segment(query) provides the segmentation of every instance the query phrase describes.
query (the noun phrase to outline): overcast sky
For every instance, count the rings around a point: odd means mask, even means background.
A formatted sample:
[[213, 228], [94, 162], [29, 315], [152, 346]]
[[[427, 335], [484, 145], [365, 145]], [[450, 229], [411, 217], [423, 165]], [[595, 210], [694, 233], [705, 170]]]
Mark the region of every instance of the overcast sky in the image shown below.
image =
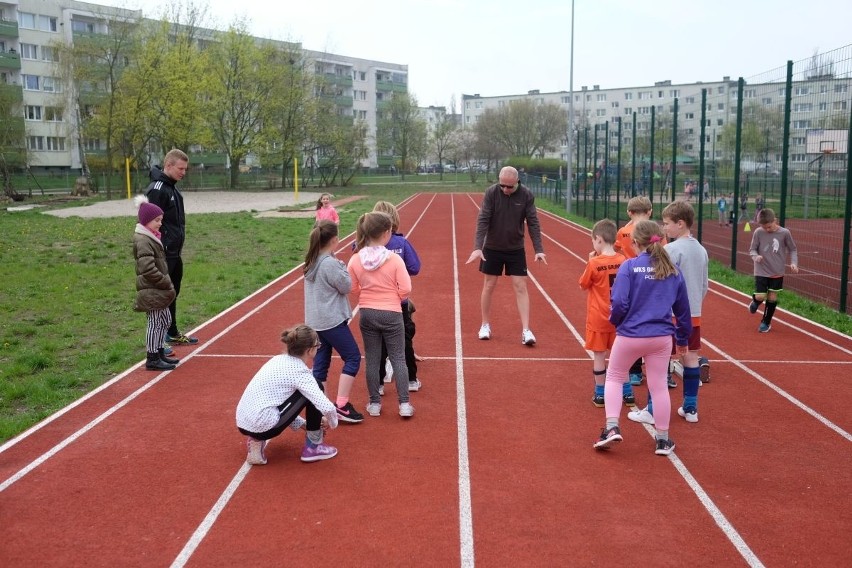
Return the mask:
[[[462, 94], [507, 95], [538, 89], [542, 92], [569, 91], [571, 59], [571, 0], [193, 0], [197, 5], [209, 5], [212, 27], [224, 29], [238, 18], [245, 18], [253, 35], [300, 42], [306, 49], [409, 65], [409, 89], [422, 105], [449, 106], [453, 95], [458, 106]], [[845, 0], [576, 0], [574, 34], [574, 90], [599, 84], [602, 89], [646, 85], [669, 79], [675, 84], [753, 76], [785, 66], [787, 61], [807, 59], [817, 50], [825, 52], [852, 44], [852, 2]], [[147, 17], [159, 17], [161, 2], [94, 0], [99, 3], [143, 9]], [[852, 70], [852, 62], [846, 62], [845, 69]]]

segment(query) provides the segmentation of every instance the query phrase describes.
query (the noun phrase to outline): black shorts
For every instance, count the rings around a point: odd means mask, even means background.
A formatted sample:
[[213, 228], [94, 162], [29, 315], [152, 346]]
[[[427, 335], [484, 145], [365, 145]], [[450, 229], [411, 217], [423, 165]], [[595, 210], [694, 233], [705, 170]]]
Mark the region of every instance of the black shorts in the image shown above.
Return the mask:
[[483, 274], [498, 276], [504, 274], [510, 276], [527, 276], [527, 270], [525, 250], [521, 249], [513, 251], [501, 251], [485, 248], [482, 250], [485, 260], [481, 261], [479, 269]]
[[783, 277], [775, 277], [755, 276], [755, 293], [765, 294], [767, 291], [776, 292], [780, 292], [783, 288]]

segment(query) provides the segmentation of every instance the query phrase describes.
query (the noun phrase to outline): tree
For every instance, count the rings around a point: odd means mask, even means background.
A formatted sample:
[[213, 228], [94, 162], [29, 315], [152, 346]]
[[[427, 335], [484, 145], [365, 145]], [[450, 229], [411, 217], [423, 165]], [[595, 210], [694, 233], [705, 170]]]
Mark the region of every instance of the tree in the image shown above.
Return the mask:
[[11, 199], [16, 200], [22, 198], [12, 186], [11, 175], [12, 171], [16, 169], [23, 169], [26, 165], [27, 156], [26, 149], [26, 136], [22, 108], [22, 98], [19, 87], [0, 84], [0, 117], [4, 117], [0, 122], [0, 177], [4, 194]]
[[386, 109], [381, 111], [377, 126], [377, 148], [379, 152], [391, 153], [395, 156], [399, 156], [399, 167], [403, 180], [406, 172], [413, 169], [413, 160], [424, 154], [426, 147], [427, 126], [425, 121], [420, 117], [416, 98], [408, 93], [396, 93], [391, 99]]
[[[749, 103], [743, 109], [741, 151], [743, 156], [757, 161], [761, 160], [768, 161], [769, 154], [781, 150], [783, 138], [783, 115], [778, 111], [757, 103]], [[736, 122], [732, 121], [725, 125], [721, 133], [720, 146], [733, 157], [736, 147]]]
[[[446, 156], [453, 151], [454, 146], [457, 144], [458, 134], [458, 129], [457, 125], [451, 116], [454, 112], [454, 108], [451, 107], [451, 115], [444, 113], [436, 115], [436, 123], [430, 139], [431, 148], [437, 159], [437, 164], [443, 164]], [[440, 179], [443, 179], [443, 168], [439, 168]], [[453, 161], [458, 165], [457, 161]]]
[[481, 130], [486, 132], [511, 155], [532, 157], [536, 155], [541, 156], [557, 149], [567, 130], [569, 118], [561, 106], [555, 103], [540, 104], [530, 99], [514, 100], [499, 109], [487, 109], [480, 117], [479, 122], [486, 121]]
[[211, 65], [209, 71], [211, 80], [207, 83], [205, 91], [208, 96], [204, 113], [216, 142], [228, 157], [230, 168], [230, 188], [236, 188], [239, 176], [239, 165], [250, 152], [262, 149], [262, 130], [266, 100], [274, 85], [274, 74], [266, 63], [274, 57], [274, 49], [270, 43], [258, 45], [255, 39], [247, 33], [244, 24], [239, 23], [230, 27], [228, 31], [218, 35], [209, 48]]

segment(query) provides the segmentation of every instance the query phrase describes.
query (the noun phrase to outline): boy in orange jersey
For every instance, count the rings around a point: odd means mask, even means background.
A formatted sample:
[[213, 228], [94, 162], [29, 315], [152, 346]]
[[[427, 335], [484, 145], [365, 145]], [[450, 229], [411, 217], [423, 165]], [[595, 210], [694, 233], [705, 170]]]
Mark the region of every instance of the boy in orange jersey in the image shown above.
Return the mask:
[[[606, 369], [606, 356], [615, 339], [615, 327], [609, 320], [611, 303], [610, 299], [611, 287], [620, 266], [626, 260], [623, 254], [615, 252], [614, 245], [617, 232], [617, 225], [609, 219], [602, 219], [594, 225], [591, 235], [594, 250], [589, 253], [589, 260], [579, 282], [580, 287], [588, 292], [586, 324], [586, 341], [584, 347], [593, 352], [593, 371], [595, 386], [593, 404], [598, 407], [604, 407], [604, 396]], [[630, 381], [623, 383], [623, 400], [626, 405], [635, 407], [635, 399]]]

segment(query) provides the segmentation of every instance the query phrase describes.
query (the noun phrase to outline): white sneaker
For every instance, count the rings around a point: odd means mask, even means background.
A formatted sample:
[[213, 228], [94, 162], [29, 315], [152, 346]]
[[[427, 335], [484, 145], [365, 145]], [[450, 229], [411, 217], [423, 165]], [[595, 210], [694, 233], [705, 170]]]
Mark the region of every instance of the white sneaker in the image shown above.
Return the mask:
[[366, 407], [367, 413], [371, 416], [380, 416], [381, 408], [381, 403], [369, 403]]
[[384, 396], [385, 392], [384, 391], [384, 387], [385, 386], [381, 385], [379, 387], [379, 392], [380, 396]]
[[682, 417], [688, 422], [693, 423], [697, 423], [698, 419], [697, 410], [693, 410], [686, 412], [683, 407], [678, 407], [677, 414]]
[[489, 323], [483, 323], [479, 331], [478, 336], [479, 340], [489, 340], [491, 337], [491, 329]]
[[414, 415], [415, 410], [413, 406], [407, 402], [403, 402], [405, 403], [400, 403], [399, 410], [399, 415], [402, 417], [410, 417]]
[[422, 383], [418, 380], [420, 379], [416, 379], [413, 381], [409, 381], [409, 392], [416, 392], [420, 390], [422, 386]]
[[385, 371], [386, 373], [384, 379], [384, 383], [390, 383], [392, 380], [394, 372], [392, 365], [389, 359], [385, 362]]
[[268, 440], [261, 441], [251, 437], [247, 437], [246, 444], [247, 442], [247, 453], [246, 462], [252, 465], [265, 465], [267, 461], [265, 454], [265, 448], [268, 443]]
[[651, 425], [655, 425], [655, 420], [652, 414], [645, 408], [632, 410], [627, 414], [628, 419], [632, 421]]
[[524, 329], [522, 332], [522, 344], [530, 346], [534, 345], [536, 343], [536, 339], [532, 332], [528, 329]]

